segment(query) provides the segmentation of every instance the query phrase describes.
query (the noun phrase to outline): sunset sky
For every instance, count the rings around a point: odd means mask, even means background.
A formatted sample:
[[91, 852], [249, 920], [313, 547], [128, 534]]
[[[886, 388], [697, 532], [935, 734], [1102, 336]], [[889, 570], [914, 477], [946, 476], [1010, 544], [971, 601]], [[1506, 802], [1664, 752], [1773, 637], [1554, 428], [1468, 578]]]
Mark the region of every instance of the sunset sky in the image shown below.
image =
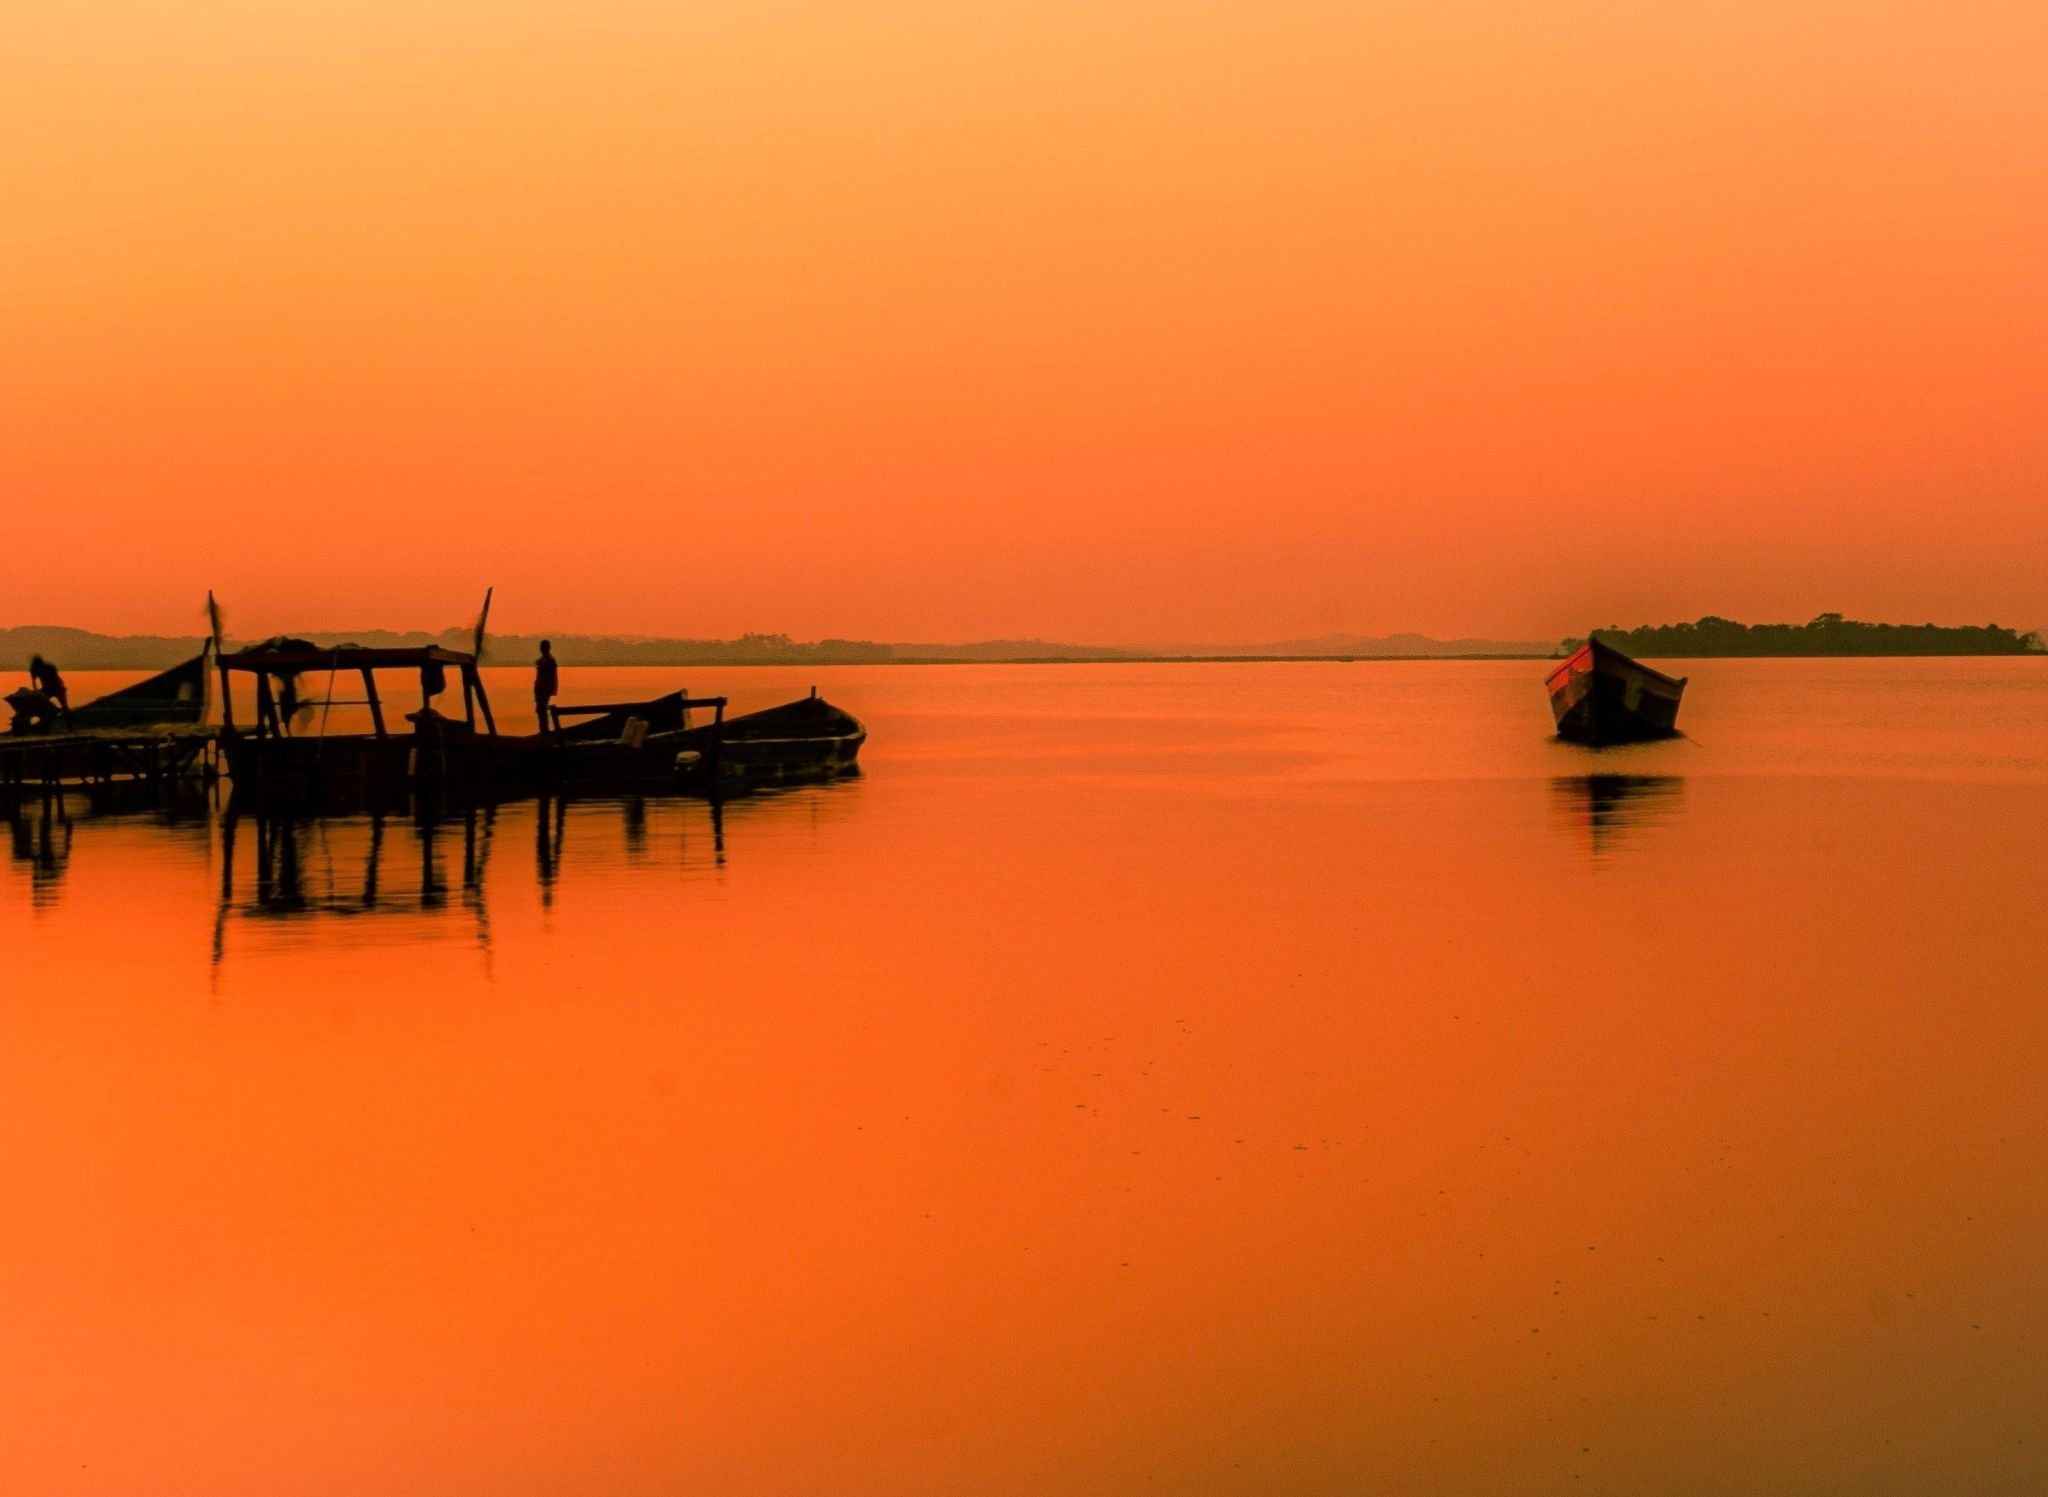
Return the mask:
[[1349, 629], [1549, 638], [1593, 623], [1850, 614], [2048, 627], [2048, 7], [2035, 3], [1461, 3], [657, 0], [401, 5], [389, 0], [15, 0], [0, 17], [0, 507], [9, 537], [0, 621], [189, 633], [212, 586], [238, 630], [464, 623], [491, 582], [504, 628], [923, 639], [1257, 640]]

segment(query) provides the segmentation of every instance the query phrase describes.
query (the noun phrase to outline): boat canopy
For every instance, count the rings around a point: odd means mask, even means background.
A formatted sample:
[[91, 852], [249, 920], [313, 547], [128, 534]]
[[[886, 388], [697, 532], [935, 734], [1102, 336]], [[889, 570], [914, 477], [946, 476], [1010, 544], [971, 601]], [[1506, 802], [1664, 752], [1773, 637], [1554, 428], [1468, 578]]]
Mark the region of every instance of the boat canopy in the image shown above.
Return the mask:
[[446, 720], [433, 710], [433, 699], [445, 689], [448, 671], [453, 670], [461, 683], [463, 726], [474, 732], [480, 716], [484, 731], [495, 737], [497, 728], [473, 653], [431, 645], [412, 647], [319, 646], [303, 639], [277, 638], [219, 656], [223, 730], [232, 735], [237, 731], [229, 682], [233, 672], [249, 673], [255, 681], [255, 736], [288, 736], [292, 717], [305, 706], [297, 699], [295, 681], [301, 675], [348, 673], [360, 677], [366, 695], [358, 701], [327, 700], [323, 706], [360, 705], [369, 708], [375, 738], [388, 737], [384, 702], [376, 683], [376, 673], [383, 670], [415, 671], [419, 678], [421, 707], [406, 717], [419, 731], [440, 731]]
[[475, 654], [433, 646], [409, 647], [369, 647], [353, 645], [322, 647], [300, 641], [265, 643], [220, 655], [222, 669], [272, 673], [299, 672], [335, 668], [345, 670], [414, 669], [431, 664], [472, 668], [477, 663]]

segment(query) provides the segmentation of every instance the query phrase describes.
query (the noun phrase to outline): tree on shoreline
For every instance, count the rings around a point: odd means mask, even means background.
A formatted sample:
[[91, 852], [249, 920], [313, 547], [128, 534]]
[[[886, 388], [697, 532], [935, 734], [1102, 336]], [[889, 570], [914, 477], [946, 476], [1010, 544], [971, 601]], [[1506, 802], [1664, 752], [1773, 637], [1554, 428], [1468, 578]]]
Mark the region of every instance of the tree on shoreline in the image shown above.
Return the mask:
[[[1594, 638], [1630, 655], [1650, 657], [1857, 656], [2008, 656], [2042, 652], [2048, 645], [2039, 633], [2025, 633], [1993, 624], [1953, 626], [1868, 623], [1827, 611], [1806, 624], [1745, 624], [1711, 615], [1694, 622], [1625, 628], [1614, 626], [1594, 630]], [[1567, 652], [1584, 642], [1573, 638], [1562, 642]]]

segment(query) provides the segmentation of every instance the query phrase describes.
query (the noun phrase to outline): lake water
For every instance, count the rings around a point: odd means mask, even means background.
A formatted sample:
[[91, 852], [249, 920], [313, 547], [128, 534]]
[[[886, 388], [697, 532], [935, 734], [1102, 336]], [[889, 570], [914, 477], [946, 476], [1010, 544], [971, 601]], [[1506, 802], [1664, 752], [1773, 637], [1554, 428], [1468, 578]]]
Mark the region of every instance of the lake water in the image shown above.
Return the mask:
[[[1539, 662], [565, 671], [569, 699], [721, 688], [744, 710], [819, 687], [870, 725], [861, 779], [712, 807], [680, 799], [509, 805], [484, 818], [230, 825], [203, 803], [160, 815], [24, 814], [0, 884], [0, 1488], [20, 1493], [1333, 1492], [2010, 1492], [2048, 1488], [2048, 660], [1696, 662], [1679, 741], [1594, 755], [1550, 740]], [[491, 673], [501, 716], [524, 728], [523, 672]]]

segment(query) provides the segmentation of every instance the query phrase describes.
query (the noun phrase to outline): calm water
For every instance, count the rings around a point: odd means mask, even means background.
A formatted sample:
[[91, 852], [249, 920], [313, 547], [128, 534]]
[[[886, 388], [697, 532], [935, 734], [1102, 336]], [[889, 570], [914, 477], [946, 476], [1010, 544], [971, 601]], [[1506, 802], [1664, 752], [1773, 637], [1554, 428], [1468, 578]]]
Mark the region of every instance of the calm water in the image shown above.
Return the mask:
[[[817, 684], [871, 725], [861, 780], [711, 808], [682, 800], [511, 806], [472, 821], [228, 826], [202, 804], [167, 816], [25, 818], [0, 883], [0, 1489], [32, 1493], [1328, 1492], [2013, 1492], [2048, 1486], [2048, 907], [2048, 661], [1697, 663], [1683, 741], [1593, 756], [1550, 742], [1537, 664], [1514, 663], [565, 672], [567, 696], [615, 700], [685, 683], [759, 706]], [[500, 713], [524, 727], [523, 675], [495, 684]]]

